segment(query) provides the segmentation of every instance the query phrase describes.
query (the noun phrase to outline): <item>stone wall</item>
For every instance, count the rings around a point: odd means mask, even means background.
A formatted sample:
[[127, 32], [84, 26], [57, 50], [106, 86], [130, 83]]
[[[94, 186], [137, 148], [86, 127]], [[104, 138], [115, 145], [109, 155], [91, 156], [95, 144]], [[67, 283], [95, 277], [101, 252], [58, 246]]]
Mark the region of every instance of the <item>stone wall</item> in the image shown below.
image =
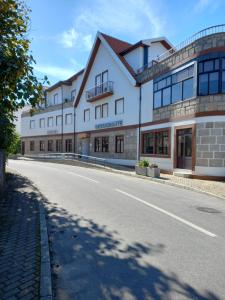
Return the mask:
[[[46, 136], [40, 137], [42, 136], [34, 137], [24, 137], [23, 136], [22, 141], [25, 142], [25, 155], [27, 154], [29, 155], [43, 153], [41, 154], [46, 153], [56, 152], [56, 140], [61, 139], [61, 135], [56, 135], [52, 136]], [[71, 134], [64, 134], [63, 141], [63, 152], [65, 152], [65, 140], [68, 139], [72, 139], [72, 151], [73, 153], [74, 144], [73, 140], [74, 138], [73, 133]], [[53, 140], [53, 151], [48, 151], [48, 140]], [[44, 141], [45, 143], [45, 151], [40, 151], [40, 141]], [[34, 141], [35, 145], [34, 151], [30, 151], [30, 141]]]
[[159, 63], [154, 65], [151, 67], [145, 70], [140, 74], [137, 75], [137, 82], [142, 83], [152, 79], [152, 78], [173, 69], [182, 64], [190, 60], [197, 55], [203, 51], [209, 49], [219, 47], [225, 47], [225, 33], [216, 33], [218, 34], [213, 34], [199, 39], [176, 52], [167, 58], [166, 58]]
[[200, 96], [199, 97], [189, 100], [181, 101], [183, 102], [176, 103], [156, 109], [153, 110], [153, 121], [157, 121], [167, 119], [179, 117], [184, 117], [192, 115], [195, 113], [201, 112], [220, 111], [225, 111], [225, 94], [220, 94], [216, 95]]
[[[93, 156], [105, 158], [116, 159], [121, 159], [136, 160], [137, 156], [137, 129], [128, 129], [126, 130], [120, 130], [107, 132], [91, 133], [90, 140], [90, 155]], [[95, 137], [102, 137], [104, 136], [108, 136], [109, 138], [109, 152], [106, 153], [102, 152], [94, 152], [94, 141]], [[124, 135], [124, 153], [116, 153], [115, 150], [115, 146], [116, 136], [118, 136], [119, 135]]]
[[223, 122], [214, 122], [200, 123], [196, 125], [196, 166], [211, 167], [225, 167], [225, 121]]

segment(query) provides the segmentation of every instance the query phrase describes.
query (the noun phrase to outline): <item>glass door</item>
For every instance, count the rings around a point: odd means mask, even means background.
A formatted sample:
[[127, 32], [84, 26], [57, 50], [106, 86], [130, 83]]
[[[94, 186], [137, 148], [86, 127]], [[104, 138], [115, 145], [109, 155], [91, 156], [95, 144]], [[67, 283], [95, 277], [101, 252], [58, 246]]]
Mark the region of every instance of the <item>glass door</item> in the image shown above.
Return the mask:
[[183, 130], [178, 130], [177, 133], [177, 167], [183, 169], [192, 169], [192, 129], [185, 129]]

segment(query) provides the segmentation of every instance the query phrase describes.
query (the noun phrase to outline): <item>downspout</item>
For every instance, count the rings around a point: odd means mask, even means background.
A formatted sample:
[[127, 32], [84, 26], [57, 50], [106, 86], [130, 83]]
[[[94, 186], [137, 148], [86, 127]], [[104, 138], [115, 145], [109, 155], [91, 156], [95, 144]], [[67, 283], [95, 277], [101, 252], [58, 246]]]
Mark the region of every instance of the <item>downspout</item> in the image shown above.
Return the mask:
[[63, 152], [64, 147], [63, 146], [64, 146], [63, 143], [63, 137], [64, 139], [63, 134], [64, 129], [63, 126], [64, 121], [63, 114], [63, 107], [64, 109], [63, 105], [63, 101], [64, 103], [63, 98], [63, 86], [61, 86], [62, 103], [61, 108], [62, 119], [61, 122], [61, 139], [62, 143], [61, 143], [62, 145], [61, 144], [62, 149], [61, 150], [63, 154], [64, 150]]
[[141, 117], [142, 109], [141, 111], [142, 105], [142, 86], [140, 82], [139, 89], [139, 116], [138, 131], [138, 151], [137, 160], [140, 161], [141, 153]]
[[76, 132], [75, 134], [76, 130], [76, 109], [74, 104], [74, 153], [76, 153], [75, 148], [76, 143], [75, 139], [76, 137]]

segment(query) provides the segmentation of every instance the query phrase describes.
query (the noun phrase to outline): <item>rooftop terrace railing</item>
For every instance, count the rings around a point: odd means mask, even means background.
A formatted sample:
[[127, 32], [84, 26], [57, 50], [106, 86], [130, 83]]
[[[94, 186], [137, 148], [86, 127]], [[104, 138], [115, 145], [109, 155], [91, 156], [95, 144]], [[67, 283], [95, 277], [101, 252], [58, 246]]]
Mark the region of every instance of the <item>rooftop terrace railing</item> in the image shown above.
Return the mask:
[[225, 24], [221, 24], [219, 25], [211, 26], [196, 33], [184, 41], [180, 43], [174, 47], [161, 54], [156, 57], [151, 61], [147, 64], [137, 70], [138, 75], [139, 74], [143, 72], [146, 69], [150, 68], [156, 64], [160, 63], [163, 60], [167, 58], [178, 51], [199, 39], [213, 34], [220, 33], [224, 33], [225, 31]]

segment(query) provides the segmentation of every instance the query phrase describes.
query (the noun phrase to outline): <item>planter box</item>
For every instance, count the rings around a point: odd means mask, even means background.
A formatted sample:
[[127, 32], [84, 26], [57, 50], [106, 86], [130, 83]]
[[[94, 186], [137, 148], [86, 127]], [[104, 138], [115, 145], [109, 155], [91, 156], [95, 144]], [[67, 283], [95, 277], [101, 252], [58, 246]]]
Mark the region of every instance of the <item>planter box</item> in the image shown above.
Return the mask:
[[150, 177], [156, 178], [160, 177], [160, 169], [158, 168], [152, 168], [148, 167], [147, 170], [147, 176]]
[[144, 176], [147, 176], [147, 167], [141, 167], [136, 165], [135, 168], [136, 174]]

